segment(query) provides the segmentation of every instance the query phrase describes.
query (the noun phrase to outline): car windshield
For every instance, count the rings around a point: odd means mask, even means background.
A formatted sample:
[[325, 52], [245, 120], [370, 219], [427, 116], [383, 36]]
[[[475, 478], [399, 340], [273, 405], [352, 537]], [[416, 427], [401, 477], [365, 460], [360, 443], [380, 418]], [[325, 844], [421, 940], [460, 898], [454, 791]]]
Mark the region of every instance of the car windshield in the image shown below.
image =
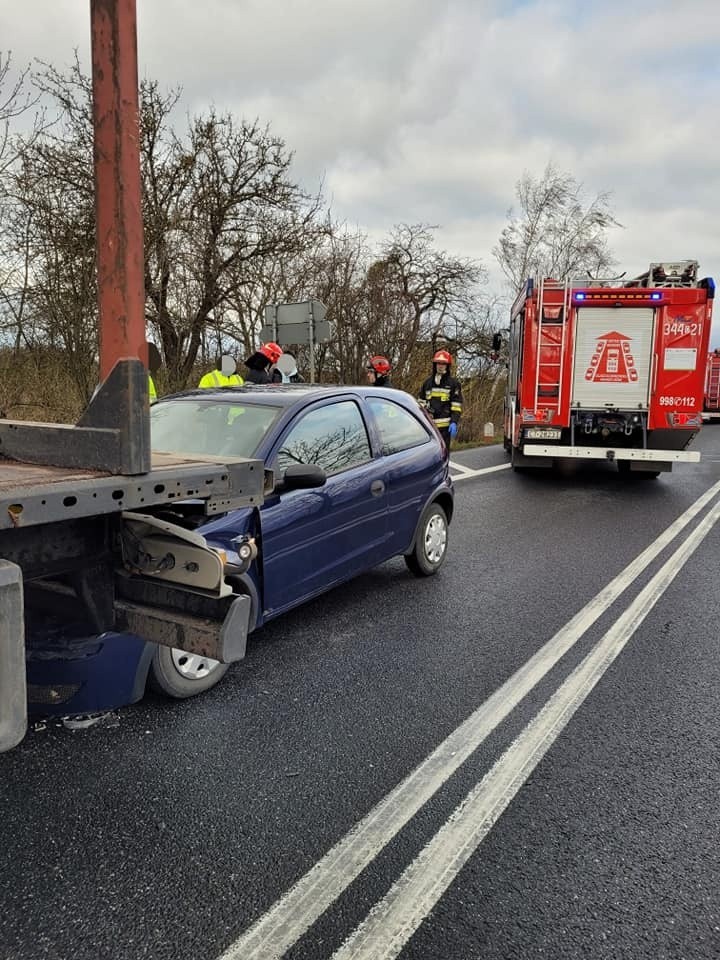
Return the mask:
[[254, 404], [236, 398], [231, 401], [224, 401], [196, 399], [161, 402], [153, 406], [151, 412], [151, 430], [152, 448], [157, 451], [170, 452], [216, 457], [252, 457], [266, 433], [281, 411], [278, 407]]

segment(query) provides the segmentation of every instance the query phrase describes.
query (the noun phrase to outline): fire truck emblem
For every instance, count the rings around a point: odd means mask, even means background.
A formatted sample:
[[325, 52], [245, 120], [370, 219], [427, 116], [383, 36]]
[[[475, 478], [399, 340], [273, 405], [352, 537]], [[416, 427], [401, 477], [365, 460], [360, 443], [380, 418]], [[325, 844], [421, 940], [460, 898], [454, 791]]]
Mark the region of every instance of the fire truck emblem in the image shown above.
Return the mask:
[[638, 381], [638, 374], [631, 351], [631, 338], [621, 333], [614, 331], [605, 334], [597, 338], [595, 349], [585, 374], [585, 380], [593, 382], [604, 382], [629, 383]]

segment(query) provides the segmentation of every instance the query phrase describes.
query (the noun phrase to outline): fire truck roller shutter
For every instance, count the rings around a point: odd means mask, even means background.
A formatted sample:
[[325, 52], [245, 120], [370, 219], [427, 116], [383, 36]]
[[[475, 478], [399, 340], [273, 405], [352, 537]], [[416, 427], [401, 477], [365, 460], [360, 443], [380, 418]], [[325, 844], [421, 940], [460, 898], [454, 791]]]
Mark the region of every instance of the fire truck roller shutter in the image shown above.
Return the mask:
[[576, 324], [576, 344], [573, 374], [572, 406], [590, 410], [604, 409], [608, 405], [620, 410], [648, 409], [655, 321], [655, 310], [644, 307], [629, 307], [611, 308], [578, 308]]

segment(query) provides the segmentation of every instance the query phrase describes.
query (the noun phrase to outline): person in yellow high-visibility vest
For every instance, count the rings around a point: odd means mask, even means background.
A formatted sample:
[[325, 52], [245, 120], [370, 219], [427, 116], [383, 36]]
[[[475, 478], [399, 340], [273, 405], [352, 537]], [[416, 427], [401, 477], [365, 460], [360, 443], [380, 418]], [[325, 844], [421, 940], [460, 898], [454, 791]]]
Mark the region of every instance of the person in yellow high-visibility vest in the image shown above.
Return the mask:
[[244, 381], [242, 377], [236, 372], [236, 363], [232, 357], [226, 355], [221, 357], [216, 369], [204, 375], [199, 382], [198, 387], [202, 389], [209, 389], [225, 387], [239, 386], [243, 385]]
[[148, 350], [148, 379], [149, 401], [151, 406], [158, 400], [158, 396], [154, 378], [159, 373], [162, 363], [160, 352], [154, 343], [148, 342], [147, 346]]

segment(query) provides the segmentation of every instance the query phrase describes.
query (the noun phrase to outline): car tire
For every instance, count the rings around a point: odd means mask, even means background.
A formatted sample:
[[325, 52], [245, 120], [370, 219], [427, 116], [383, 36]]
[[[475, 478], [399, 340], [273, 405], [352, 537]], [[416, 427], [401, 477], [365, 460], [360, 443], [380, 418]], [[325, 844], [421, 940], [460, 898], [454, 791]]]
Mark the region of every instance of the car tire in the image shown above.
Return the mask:
[[441, 568], [447, 553], [448, 529], [447, 515], [439, 503], [431, 503], [425, 509], [422, 514], [417, 528], [412, 551], [404, 556], [408, 569], [417, 577], [426, 577], [434, 575]]
[[152, 689], [174, 699], [183, 699], [203, 693], [215, 686], [227, 672], [229, 665], [212, 659], [165, 646], [158, 646], [152, 659], [149, 676], [149, 684]]

